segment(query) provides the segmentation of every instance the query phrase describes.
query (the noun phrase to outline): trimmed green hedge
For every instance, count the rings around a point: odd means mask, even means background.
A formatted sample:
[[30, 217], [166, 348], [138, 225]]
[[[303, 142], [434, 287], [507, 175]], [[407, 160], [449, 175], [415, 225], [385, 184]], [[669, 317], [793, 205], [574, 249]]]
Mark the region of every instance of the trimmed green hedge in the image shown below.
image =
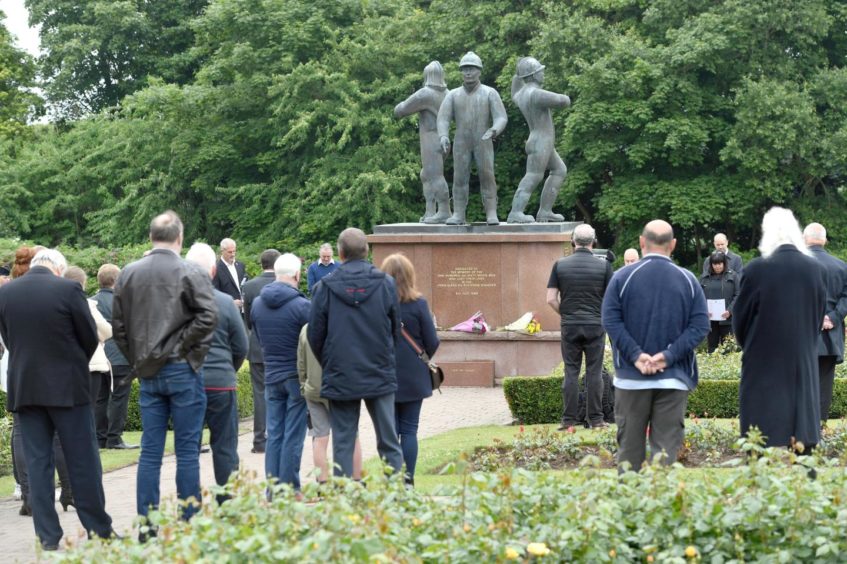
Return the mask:
[[[533, 424], [556, 423], [560, 421], [563, 409], [562, 396], [562, 376], [549, 376], [545, 377], [520, 377], [506, 378], [503, 383], [503, 390], [513, 417], [517, 421], [523, 424]], [[729, 380], [701, 379], [696, 389], [689, 396], [687, 413], [701, 417], [737, 418], [739, 414], [739, 380]], [[847, 379], [837, 378], [835, 381], [830, 418], [839, 418], [847, 415]]]

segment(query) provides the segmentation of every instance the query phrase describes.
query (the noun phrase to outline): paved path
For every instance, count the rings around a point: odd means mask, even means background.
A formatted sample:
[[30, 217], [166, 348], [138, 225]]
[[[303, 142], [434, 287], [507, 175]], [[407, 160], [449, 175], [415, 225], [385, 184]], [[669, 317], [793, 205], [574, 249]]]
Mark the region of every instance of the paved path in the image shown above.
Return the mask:
[[[419, 438], [426, 438], [457, 428], [480, 425], [510, 423], [511, 417], [501, 388], [445, 388], [443, 394], [437, 394], [424, 402], [419, 430]], [[0, 500], [0, 544], [4, 562], [27, 562], [35, 560], [35, 538], [32, 520], [18, 515], [20, 502], [7, 498]], [[105, 474], [103, 479], [108, 511], [112, 517], [115, 529], [121, 534], [132, 534], [129, 530], [136, 515], [135, 499], [136, 465]], [[260, 475], [264, 475], [264, 456], [250, 452], [252, 445], [252, 433], [239, 436], [239, 451], [242, 467], [256, 471]], [[363, 405], [360, 433], [365, 460], [376, 455], [375, 436], [370, 420]], [[162, 498], [175, 495], [174, 479], [176, 463], [175, 456], [166, 456], [162, 470]], [[74, 510], [62, 513], [61, 506], [57, 506], [66, 538], [74, 538], [84, 533]], [[203, 485], [214, 484], [211, 453], [201, 454], [201, 477]], [[311, 442], [307, 439], [303, 454], [301, 476], [304, 481], [313, 469], [311, 447]]]

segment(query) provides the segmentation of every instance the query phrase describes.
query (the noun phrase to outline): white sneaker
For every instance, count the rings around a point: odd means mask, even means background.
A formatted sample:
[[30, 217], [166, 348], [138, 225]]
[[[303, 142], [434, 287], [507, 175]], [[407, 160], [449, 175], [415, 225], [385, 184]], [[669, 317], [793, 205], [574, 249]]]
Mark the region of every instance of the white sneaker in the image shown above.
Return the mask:
[[15, 485], [14, 494], [13, 493], [14, 500], [18, 501], [22, 499], [22, 494], [21, 487], [20, 485], [16, 483]]

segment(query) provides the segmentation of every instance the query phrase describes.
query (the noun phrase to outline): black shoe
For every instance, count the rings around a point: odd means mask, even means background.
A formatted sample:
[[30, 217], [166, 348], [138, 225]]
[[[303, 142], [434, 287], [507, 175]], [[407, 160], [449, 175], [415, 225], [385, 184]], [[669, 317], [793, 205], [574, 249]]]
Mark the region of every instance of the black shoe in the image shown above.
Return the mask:
[[104, 449], [108, 448], [105, 441], [98, 441], [98, 445], [99, 449]]
[[46, 543], [42, 542], [41, 545], [43, 551], [57, 551], [59, 547], [58, 548], [58, 543], [52, 544], [54, 543]]
[[601, 422], [590, 424], [590, 428], [593, 429], [601, 429], [608, 428], [610, 425], [604, 421], [601, 421]]
[[260, 447], [258, 447], [254, 446], [251, 450], [251, 453], [265, 453], [265, 449], [266, 450], [264, 446]]
[[106, 447], [107, 449], [126, 450], [137, 449], [141, 446], [133, 444], [128, 444], [122, 441], [120, 443], [108, 445]]
[[139, 543], [143, 544], [149, 541], [149, 540], [157, 537], [157, 529], [150, 527], [146, 527], [146, 530], [139, 531], [138, 538]]
[[559, 431], [567, 431], [570, 429], [576, 430], [578, 428], [583, 426], [583, 424], [581, 423], [563, 423], [556, 429]]
[[22, 516], [27, 516], [31, 517], [32, 515], [32, 511], [31, 507], [26, 499], [24, 499], [21, 507], [19, 511], [19, 515]]
[[210, 452], [210, 447], [205, 445], [202, 445], [200, 449], [200, 453], [206, 453]]
[[74, 499], [71, 493], [63, 489], [60, 496], [59, 502], [62, 506], [64, 511], [67, 512], [68, 506], [75, 507]]

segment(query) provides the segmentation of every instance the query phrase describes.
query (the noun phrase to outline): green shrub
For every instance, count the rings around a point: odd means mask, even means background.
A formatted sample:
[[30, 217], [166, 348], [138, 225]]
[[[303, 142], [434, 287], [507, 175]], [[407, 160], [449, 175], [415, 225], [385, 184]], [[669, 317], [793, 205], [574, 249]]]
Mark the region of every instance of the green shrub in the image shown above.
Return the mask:
[[[721, 475], [655, 467], [621, 476], [587, 466], [566, 475], [523, 471], [462, 474], [461, 485], [445, 487], [434, 497], [406, 488], [399, 476], [387, 482], [380, 476], [366, 477], [365, 486], [341, 479], [331, 488], [318, 489], [312, 482], [302, 488], [306, 501], [299, 501], [290, 488], [279, 489], [270, 502], [265, 495], [265, 484], [240, 473], [228, 487], [233, 499], [218, 507], [207, 491], [200, 512], [189, 522], [180, 521], [172, 505], [150, 515], [159, 530], [158, 537], [142, 545], [131, 534], [106, 544], [95, 540], [51, 557], [66, 562], [112, 562], [124, 564], [154, 562], [384, 562], [463, 563], [519, 561], [582, 562], [724, 562], [842, 562], [847, 549], [843, 515], [847, 514], [847, 473], [836, 471], [821, 472], [817, 480], [808, 480], [806, 468], [777, 461], [787, 454], [774, 451]], [[320, 503], [309, 502], [320, 494]]]
[[5, 476], [11, 474], [13, 470], [12, 466], [11, 443], [13, 420], [11, 414], [0, 411], [0, 476]]
[[[520, 423], [528, 425], [534, 424], [555, 423], [560, 421], [563, 409], [562, 394], [562, 376], [547, 376], [543, 377], [520, 377], [506, 378], [503, 383], [503, 390], [513, 418]], [[731, 380], [701, 379], [696, 389], [689, 395], [687, 413], [701, 417], [737, 418], [739, 414], [739, 384], [740, 380], [736, 378]], [[833, 400], [829, 418], [839, 418], [847, 416], [847, 379], [836, 377], [833, 393]]]

